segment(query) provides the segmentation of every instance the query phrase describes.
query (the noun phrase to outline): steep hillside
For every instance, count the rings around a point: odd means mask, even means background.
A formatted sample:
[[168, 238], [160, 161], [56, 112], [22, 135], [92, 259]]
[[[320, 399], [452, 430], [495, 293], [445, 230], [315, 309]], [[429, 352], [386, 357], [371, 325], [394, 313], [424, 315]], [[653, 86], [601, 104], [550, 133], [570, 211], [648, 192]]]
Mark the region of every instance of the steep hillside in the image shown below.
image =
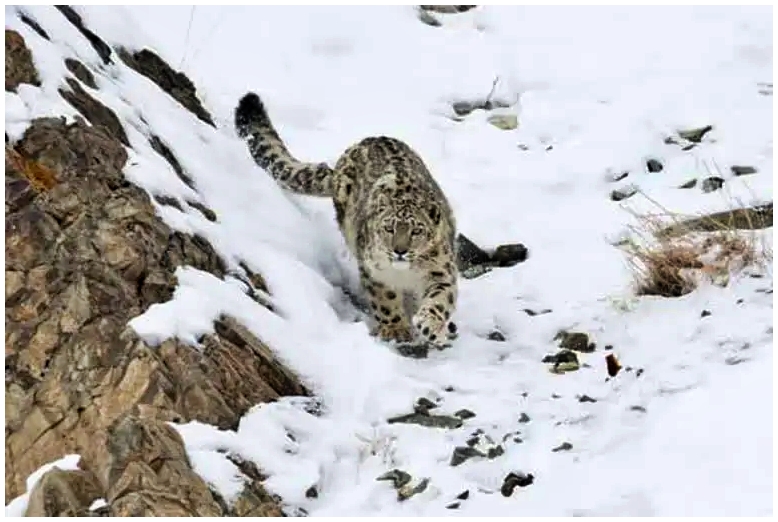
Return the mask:
[[[278, 513], [320, 515], [763, 515], [772, 512], [772, 120], [772, 29], [770, 8], [521, 8], [423, 9], [404, 6], [374, 8], [6, 7], [6, 514], [68, 513], [242, 515]], [[452, 203], [461, 232], [489, 252], [502, 244], [525, 244], [530, 254], [524, 263], [468, 270], [462, 279], [456, 316], [460, 337], [449, 350], [411, 355], [367, 335], [354, 271], [328, 201], [289, 195], [255, 164], [232, 128], [232, 108], [247, 90], [259, 91], [288, 147], [303, 160], [334, 162], [348, 145], [370, 134], [402, 138], [420, 153]]]

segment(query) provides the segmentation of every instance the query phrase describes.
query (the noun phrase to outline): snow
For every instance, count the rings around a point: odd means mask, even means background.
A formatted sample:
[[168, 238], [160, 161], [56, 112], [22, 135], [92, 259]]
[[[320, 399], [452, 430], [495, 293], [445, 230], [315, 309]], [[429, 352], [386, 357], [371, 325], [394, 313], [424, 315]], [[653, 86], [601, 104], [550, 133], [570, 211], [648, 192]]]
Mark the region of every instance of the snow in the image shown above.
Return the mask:
[[[252, 408], [234, 433], [198, 423], [178, 426], [196, 470], [229, 501], [239, 493], [243, 478], [224, 452], [254, 461], [268, 478], [264, 486], [282, 498], [289, 512], [321, 516], [464, 515], [766, 515], [772, 511], [772, 392], [772, 288], [772, 266], [755, 278], [738, 274], [725, 289], [707, 284], [682, 298], [635, 297], [624, 254], [610, 244], [635, 224], [635, 214], [659, 212], [655, 202], [672, 211], [689, 215], [772, 201], [772, 97], [760, 94], [759, 84], [772, 81], [772, 11], [764, 7], [481, 7], [466, 13], [440, 16], [442, 28], [420, 24], [412, 7], [195, 7], [78, 7], [88, 27], [113, 45], [149, 47], [191, 77], [219, 129], [206, 125], [120, 61], [106, 68], [89, 44], [53, 7], [23, 7], [53, 37], [43, 41], [6, 8], [6, 24], [24, 35], [44, 82], [40, 90], [26, 85], [6, 96], [6, 133], [18, 139], [31, 117], [75, 113], [55, 92], [67, 73], [61, 61], [71, 55], [98, 70], [98, 90], [84, 88], [118, 113], [132, 146], [125, 175], [151, 194], [200, 202], [217, 212], [218, 223], [209, 222], [198, 212], [157, 205], [158, 214], [173, 228], [207, 238], [235, 273], [241, 260], [266, 279], [275, 314], [249, 299], [235, 277], [220, 279], [190, 267], [179, 267], [176, 294], [130, 323], [151, 345], [173, 336], [194, 344], [220, 314], [232, 315], [275, 350], [315, 393], [323, 408], [320, 417], [306, 413], [307, 400], [292, 397]], [[461, 282], [456, 318], [461, 335], [451, 349], [413, 361], [372, 338], [342, 297], [342, 288], [355, 289], [355, 268], [345, 249], [328, 202], [284, 193], [252, 160], [232, 129], [232, 107], [247, 90], [260, 92], [288, 148], [302, 160], [334, 162], [346, 146], [370, 134], [388, 134], [407, 141], [420, 153], [451, 201], [461, 231], [483, 247], [521, 241], [531, 250], [528, 262]], [[560, 328], [589, 332], [598, 349], [579, 358], [589, 366], [560, 376], [549, 373], [541, 358], [557, 349], [553, 337]], [[450, 414], [466, 407], [477, 414], [459, 429], [445, 430], [385, 422], [392, 416], [409, 413], [419, 396], [441, 403], [432, 413]], [[453, 122], [451, 102], [485, 97], [497, 77], [494, 98], [515, 104], [500, 111], [519, 115], [519, 128], [508, 133], [490, 126], [483, 110]], [[449, 466], [451, 452], [479, 428], [498, 442], [509, 433], [503, 456]], [[400, 503], [390, 485], [374, 479], [394, 467], [431, 482], [424, 492]], [[188, 188], [146, 142], [151, 133], [162, 136], [197, 187]], [[690, 152], [662, 141], [677, 131], [711, 124], [715, 128]], [[511, 470], [534, 474], [535, 482], [505, 499], [498, 490]], [[687, 180], [713, 175], [726, 179], [722, 191], [676, 188]], [[604, 346], [609, 344], [626, 369], [606, 381]], [[618, 204], [608, 199], [611, 189], [636, 184], [640, 193]], [[753, 165], [759, 173], [734, 178], [730, 165]], [[662, 161], [663, 171], [648, 174], [644, 162], [651, 157]], [[471, 492], [457, 510], [445, 509], [463, 489]], [[488, 341], [485, 336], [497, 327], [507, 341]], [[630, 176], [616, 184], [607, 178], [625, 170]], [[552, 309], [550, 313], [530, 317], [523, 309]], [[758, 235], [771, 248], [772, 229]], [[314, 484], [319, 495], [313, 500], [304, 494]], [[550, 451], [567, 440], [571, 451]], [[597, 402], [578, 402], [584, 393]]]
[[64, 471], [73, 470], [77, 470], [81, 455], [71, 454], [63, 457], [55, 461], [45, 464], [31, 474], [26, 481], [26, 493], [23, 494], [11, 500], [5, 507], [5, 516], [10, 517], [22, 517], [27, 509], [30, 495], [34, 488], [37, 484], [47, 472], [53, 469], [59, 469]]

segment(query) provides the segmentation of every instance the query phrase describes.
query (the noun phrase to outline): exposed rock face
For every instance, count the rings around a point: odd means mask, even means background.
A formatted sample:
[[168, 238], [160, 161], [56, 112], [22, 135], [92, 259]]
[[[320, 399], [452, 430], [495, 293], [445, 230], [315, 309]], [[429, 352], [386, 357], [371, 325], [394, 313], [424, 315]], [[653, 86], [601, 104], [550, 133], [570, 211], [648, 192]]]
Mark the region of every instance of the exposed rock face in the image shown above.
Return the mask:
[[15, 92], [19, 84], [25, 83], [37, 86], [41, 85], [37, 73], [32, 60], [32, 56], [22, 37], [18, 32], [6, 29], [5, 34], [5, 90]]
[[83, 114], [92, 125], [105, 127], [110, 134], [118, 139], [125, 145], [130, 146], [129, 142], [123, 127], [114, 112], [103, 104], [95, 99], [86, 92], [77, 81], [69, 78], [66, 81], [70, 89], [59, 88], [60, 95], [82, 114]]
[[28, 515], [84, 515], [95, 498], [106, 498], [110, 515], [163, 516], [280, 514], [277, 502], [262, 489], [260, 475], [247, 476], [246, 488], [234, 505], [228, 506], [192, 470], [179, 435], [165, 423], [195, 420], [233, 430], [244, 412], [253, 405], [287, 395], [307, 395], [297, 378], [276, 360], [271, 350], [233, 319], [224, 316], [215, 323], [215, 334], [204, 336], [198, 349], [172, 339], [150, 348], [126, 324], [153, 304], [170, 300], [175, 284], [174, 270], [183, 264], [224, 277], [226, 266], [207, 241], [172, 230], [158, 218], [146, 192], [126, 181], [122, 172], [128, 157], [121, 124], [112, 111], [86, 94], [77, 81], [70, 79], [71, 95], [92, 99], [73, 102], [94, 126], [82, 120], [69, 124], [62, 118], [36, 118], [19, 141], [6, 146], [6, 400], [5, 497], [9, 500], [25, 492], [25, 479], [40, 466], [68, 454], [81, 454], [80, 471], [51, 470], [31, 493]]
[[185, 75], [172, 69], [168, 64], [152, 51], [145, 49], [132, 53], [122, 49], [119, 53], [120, 58], [129, 66], [155, 83], [201, 120], [215, 127], [212, 117], [203, 106], [196, 94], [196, 88], [189, 78]]
[[36, 485], [31, 493], [25, 516], [32, 517], [73, 516], [89, 516], [89, 508], [93, 502], [102, 496], [99, 484], [91, 473], [80, 470], [61, 470], [56, 468], [47, 472]]

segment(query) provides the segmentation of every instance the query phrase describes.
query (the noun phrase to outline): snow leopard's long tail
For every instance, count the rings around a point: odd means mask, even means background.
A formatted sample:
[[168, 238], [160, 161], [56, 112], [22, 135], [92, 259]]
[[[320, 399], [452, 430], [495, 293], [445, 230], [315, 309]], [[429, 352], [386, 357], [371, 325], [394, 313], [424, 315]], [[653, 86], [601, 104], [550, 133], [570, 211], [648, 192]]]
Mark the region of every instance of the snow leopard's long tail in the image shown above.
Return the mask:
[[286, 189], [301, 194], [316, 196], [332, 197], [334, 193], [333, 182], [334, 172], [326, 163], [302, 163], [291, 155], [275, 129], [259, 96], [253, 92], [249, 92], [241, 98], [234, 112], [236, 131], [240, 137], [246, 139], [250, 153], [257, 164], [268, 172]]

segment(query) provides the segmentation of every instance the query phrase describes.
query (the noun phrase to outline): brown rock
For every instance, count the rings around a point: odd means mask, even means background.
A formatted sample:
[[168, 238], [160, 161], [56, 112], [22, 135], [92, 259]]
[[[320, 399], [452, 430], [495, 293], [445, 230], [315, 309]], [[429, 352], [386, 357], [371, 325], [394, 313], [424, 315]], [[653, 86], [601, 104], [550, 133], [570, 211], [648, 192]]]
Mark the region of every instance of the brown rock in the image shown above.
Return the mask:
[[5, 90], [15, 92], [18, 86], [23, 83], [39, 86], [41, 85], [33, 60], [32, 55], [23, 38], [19, 33], [13, 30], [6, 29], [5, 34]]
[[[178, 435], [161, 421], [202, 421], [225, 429], [236, 427], [239, 419], [253, 405], [285, 395], [307, 395], [307, 391], [262, 342], [230, 317], [217, 321], [215, 334], [203, 337], [199, 349], [171, 339], [152, 349], [127, 327], [127, 322], [153, 304], [170, 299], [175, 282], [174, 271], [178, 266], [189, 265], [222, 278], [226, 270], [224, 263], [206, 240], [176, 232], [160, 221], [146, 192], [126, 181], [122, 172], [128, 154], [117, 136], [102, 125], [89, 126], [81, 120], [68, 125], [63, 118], [35, 119], [15, 148], [6, 147], [6, 499], [14, 498], [25, 491], [25, 479], [42, 465], [72, 452], [81, 455], [84, 473], [94, 475], [98, 490], [108, 497], [112, 515], [220, 515], [226, 513], [190, 467]], [[93, 490], [69, 474], [46, 479], [36, 513], [80, 513]], [[278, 505], [255, 480], [232, 509], [247, 514], [277, 513]], [[32, 162], [52, 171], [55, 181], [45, 187], [35, 186], [24, 166]]]
[[175, 70], [156, 54], [149, 49], [145, 49], [132, 53], [125, 49], [120, 49], [118, 53], [120, 58], [130, 67], [152, 81], [202, 121], [214, 127], [215, 125], [211, 116], [203, 106], [197, 95], [195, 86], [185, 74]]
[[111, 49], [106, 43], [84, 25], [83, 21], [80, 16], [74, 11], [72, 7], [64, 5], [56, 5], [55, 7], [62, 13], [65, 18], [75, 26], [90, 43], [102, 60], [104, 64], [108, 65], [113, 63], [111, 59]]
[[71, 90], [59, 88], [60, 95], [82, 114], [86, 117], [89, 122], [96, 126], [101, 126], [107, 129], [110, 134], [118, 139], [126, 146], [130, 145], [123, 127], [118, 118], [112, 110], [95, 99], [86, 92], [77, 81], [70, 78], [65, 79]]
[[83, 63], [78, 60], [71, 58], [65, 58], [65, 64], [68, 70], [76, 76], [79, 80], [92, 89], [97, 89], [97, 85], [93, 74]]
[[54, 468], [43, 475], [30, 494], [28, 506], [25, 512], [25, 517], [58, 517], [89, 516], [89, 508], [95, 500], [103, 496], [96, 478], [89, 473], [81, 470], [63, 470]]
[[211, 493], [207, 485], [191, 468], [181, 437], [172, 427], [156, 419], [128, 415], [123, 417], [109, 428], [107, 445], [108, 455], [107, 481], [109, 485], [106, 497], [111, 507], [111, 516], [221, 516], [223, 512]]

